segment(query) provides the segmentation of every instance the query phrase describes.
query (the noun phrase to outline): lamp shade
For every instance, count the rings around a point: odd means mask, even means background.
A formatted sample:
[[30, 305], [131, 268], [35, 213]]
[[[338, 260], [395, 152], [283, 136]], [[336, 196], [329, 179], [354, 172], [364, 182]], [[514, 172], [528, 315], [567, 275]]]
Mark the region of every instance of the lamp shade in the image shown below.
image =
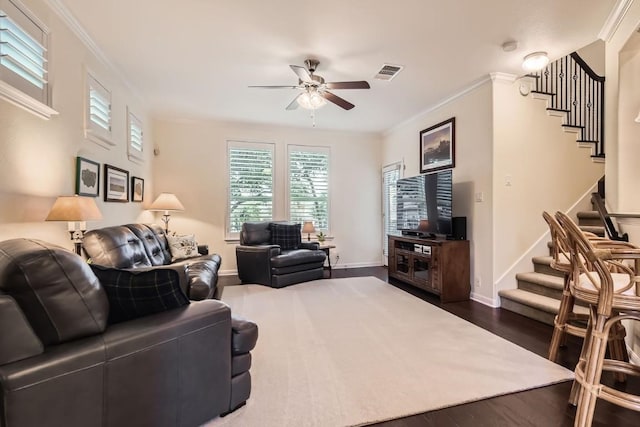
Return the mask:
[[315, 232], [315, 228], [312, 221], [304, 221], [303, 226], [301, 232], [304, 233], [313, 233]]
[[425, 232], [429, 230], [429, 221], [425, 219], [421, 219], [419, 222], [418, 229], [420, 231]]
[[163, 211], [184, 211], [185, 209], [183, 205], [173, 193], [161, 193], [150, 206], [148, 210]]
[[302, 93], [297, 99], [298, 104], [303, 108], [307, 109], [312, 110], [319, 108], [323, 106], [327, 103], [326, 99], [319, 93], [317, 89], [313, 88], [309, 88], [307, 91]]
[[93, 198], [74, 195], [75, 196], [59, 196], [55, 202], [45, 220], [48, 221], [87, 221], [102, 220], [102, 215]]

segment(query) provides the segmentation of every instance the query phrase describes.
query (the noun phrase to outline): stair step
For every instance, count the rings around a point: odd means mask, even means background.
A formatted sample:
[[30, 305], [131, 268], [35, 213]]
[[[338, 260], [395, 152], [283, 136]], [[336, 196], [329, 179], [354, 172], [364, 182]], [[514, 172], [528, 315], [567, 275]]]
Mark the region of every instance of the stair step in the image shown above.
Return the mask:
[[[501, 299], [501, 307], [507, 310], [512, 311], [527, 317], [552, 325], [555, 317], [558, 312], [560, 304], [560, 300], [537, 294], [520, 289], [511, 289], [499, 291], [499, 295]], [[577, 313], [581, 313], [588, 314], [588, 308], [577, 306], [573, 309]]]
[[605, 231], [604, 226], [600, 225], [601, 226], [584, 225], [580, 225], [580, 228], [582, 231], [589, 232], [596, 234], [597, 236], [604, 237], [605, 235]]
[[546, 108], [547, 113], [549, 116], [560, 117], [565, 117], [568, 112], [570, 111], [561, 109], [553, 108], [548, 108], [550, 107]]
[[597, 226], [602, 227], [603, 223], [600, 216], [597, 211], [583, 211], [577, 213], [578, 222], [580, 226]]
[[518, 289], [560, 300], [564, 285], [564, 281], [562, 276], [551, 275], [537, 272], [516, 273], [517, 287]]
[[548, 275], [553, 276], [563, 277], [563, 273], [556, 270], [551, 267], [551, 263], [553, 259], [552, 256], [537, 256], [532, 258], [532, 261], [534, 265], [534, 272]]

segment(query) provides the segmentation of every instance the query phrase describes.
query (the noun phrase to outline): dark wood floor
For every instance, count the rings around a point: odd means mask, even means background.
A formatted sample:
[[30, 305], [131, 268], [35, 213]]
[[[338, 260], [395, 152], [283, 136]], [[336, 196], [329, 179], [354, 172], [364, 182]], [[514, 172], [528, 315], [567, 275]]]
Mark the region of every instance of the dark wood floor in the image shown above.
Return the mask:
[[[555, 385], [506, 395], [408, 417], [375, 424], [376, 427], [406, 427], [429, 426], [447, 427], [544, 426], [572, 426], [574, 421], [575, 408], [566, 403], [571, 389], [571, 381]], [[333, 277], [375, 276], [392, 284], [420, 298], [537, 354], [546, 357], [552, 330], [550, 326], [502, 309], [494, 309], [473, 301], [443, 304], [435, 297], [425, 292], [394, 280], [388, 280], [386, 267], [350, 269], [333, 269]], [[593, 426], [601, 426], [640, 427], [640, 413], [612, 405], [607, 402], [598, 400]], [[573, 369], [580, 353], [581, 340], [569, 336], [568, 345], [561, 351], [559, 363], [568, 368]], [[627, 383], [618, 386], [632, 393], [640, 394], [640, 378], [630, 378]]]

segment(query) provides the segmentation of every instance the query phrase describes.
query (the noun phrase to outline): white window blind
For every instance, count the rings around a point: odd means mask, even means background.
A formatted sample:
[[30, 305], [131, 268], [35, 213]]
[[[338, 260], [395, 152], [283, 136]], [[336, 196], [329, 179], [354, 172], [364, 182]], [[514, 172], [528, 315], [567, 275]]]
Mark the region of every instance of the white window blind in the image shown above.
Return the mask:
[[112, 137], [111, 128], [112, 124], [111, 101], [111, 92], [94, 77], [90, 74], [87, 74], [86, 109], [85, 125], [87, 137], [95, 141], [94, 137], [100, 140], [95, 142], [105, 142], [111, 145], [115, 145], [112, 141]]
[[260, 143], [246, 143], [230, 141], [228, 149], [229, 191], [228, 222], [228, 235], [239, 233], [244, 222], [253, 221], [268, 221], [273, 219], [274, 149], [272, 144]]
[[383, 167], [382, 177], [383, 187], [383, 218], [384, 222], [383, 245], [383, 252], [384, 256], [388, 256], [388, 234], [392, 234], [397, 232], [397, 188], [396, 183], [400, 177], [401, 163], [394, 163], [394, 164]]
[[142, 123], [132, 112], [128, 110], [127, 118], [128, 124], [128, 155], [130, 159], [143, 161], [143, 151], [144, 147]]
[[302, 224], [306, 220], [312, 220], [317, 231], [329, 232], [329, 166], [330, 154], [328, 149], [302, 146], [289, 146], [289, 221]]
[[43, 26], [37, 23], [35, 19], [25, 12], [24, 6], [19, 3], [8, 0], [0, 0], [0, 79], [32, 98], [50, 107], [47, 64], [48, 60], [47, 49], [48, 35]]

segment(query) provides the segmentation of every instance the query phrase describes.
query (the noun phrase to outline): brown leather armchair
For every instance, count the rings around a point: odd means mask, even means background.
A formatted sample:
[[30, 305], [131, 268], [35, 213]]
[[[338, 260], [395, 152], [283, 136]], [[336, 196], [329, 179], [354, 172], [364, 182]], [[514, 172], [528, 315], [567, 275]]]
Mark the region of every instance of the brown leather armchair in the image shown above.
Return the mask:
[[198, 426], [219, 415], [227, 413], [243, 405], [249, 396], [251, 387], [251, 350], [257, 341], [257, 326], [249, 321], [232, 319], [229, 307], [222, 302], [210, 299], [188, 303], [181, 307], [115, 324], [107, 324], [110, 305], [103, 287], [88, 264], [75, 254], [62, 248], [38, 240], [15, 239], [0, 242], [0, 423], [3, 427], [148, 426]]

